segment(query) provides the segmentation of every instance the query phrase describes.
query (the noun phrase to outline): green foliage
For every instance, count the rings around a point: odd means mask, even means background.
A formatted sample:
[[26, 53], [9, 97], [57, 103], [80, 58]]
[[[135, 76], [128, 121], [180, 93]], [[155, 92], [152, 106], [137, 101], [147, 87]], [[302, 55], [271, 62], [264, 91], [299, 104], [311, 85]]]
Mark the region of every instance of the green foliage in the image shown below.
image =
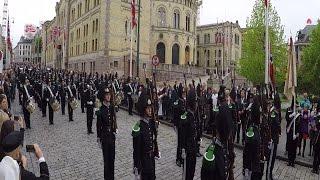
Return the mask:
[[[260, 0], [256, 0], [251, 16], [247, 21], [246, 30], [243, 34], [242, 53], [242, 57], [238, 64], [238, 69], [240, 74], [245, 77], [254, 84], [259, 84], [264, 82], [265, 62], [265, 10], [264, 1]], [[277, 85], [283, 86], [284, 84], [286, 65], [287, 61], [286, 50], [286, 44], [284, 41], [284, 29], [281, 23], [280, 18], [278, 14], [270, 3], [269, 12], [269, 39], [271, 43], [271, 50], [273, 58], [273, 62], [276, 70], [276, 81]]]
[[306, 91], [313, 94], [319, 95], [320, 93], [320, 22], [312, 32], [310, 36], [310, 43], [304, 50], [303, 48], [302, 60], [302, 64], [298, 72], [298, 89], [301, 91]]

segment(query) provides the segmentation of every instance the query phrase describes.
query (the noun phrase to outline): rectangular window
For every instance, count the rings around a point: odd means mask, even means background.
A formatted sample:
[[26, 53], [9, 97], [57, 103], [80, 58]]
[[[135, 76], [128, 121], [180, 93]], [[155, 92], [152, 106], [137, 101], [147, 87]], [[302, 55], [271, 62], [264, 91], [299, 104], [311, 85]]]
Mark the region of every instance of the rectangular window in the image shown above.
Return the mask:
[[92, 34], [94, 34], [95, 30], [95, 19], [93, 22], [92, 30]]
[[98, 49], [98, 40], [96, 38], [95, 43], [95, 51], [99, 50]]
[[114, 67], [116, 67], [117, 69], [118, 65], [118, 61], [114, 61]]
[[92, 40], [92, 51], [94, 51], [94, 46], [95, 42], [96, 41]]
[[96, 27], [95, 31], [97, 34], [98, 30], [98, 26], [99, 24], [98, 23], [98, 19], [96, 19]]
[[93, 72], [95, 72], [95, 62], [93, 62]]

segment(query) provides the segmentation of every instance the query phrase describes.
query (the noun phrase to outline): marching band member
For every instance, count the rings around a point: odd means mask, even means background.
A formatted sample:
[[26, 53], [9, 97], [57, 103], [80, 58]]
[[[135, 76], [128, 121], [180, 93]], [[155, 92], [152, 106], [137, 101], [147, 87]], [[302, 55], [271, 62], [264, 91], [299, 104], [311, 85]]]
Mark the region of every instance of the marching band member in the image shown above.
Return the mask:
[[104, 165], [104, 179], [107, 180], [113, 180], [114, 178], [114, 172], [115, 150], [115, 144], [117, 129], [116, 115], [115, 108], [113, 105], [111, 97], [111, 92], [109, 88], [105, 88], [102, 93], [102, 98], [104, 99], [101, 99], [102, 105], [98, 111], [96, 112], [97, 118], [97, 123], [96, 125], [97, 129], [97, 133], [98, 143], [101, 145], [103, 153]]

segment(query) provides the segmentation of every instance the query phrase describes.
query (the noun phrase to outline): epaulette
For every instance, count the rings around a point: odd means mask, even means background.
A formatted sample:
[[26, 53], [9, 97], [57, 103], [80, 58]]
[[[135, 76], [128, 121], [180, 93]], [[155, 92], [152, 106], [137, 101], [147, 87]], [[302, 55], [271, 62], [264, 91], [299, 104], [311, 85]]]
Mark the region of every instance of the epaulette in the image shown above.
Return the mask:
[[213, 164], [215, 159], [215, 148], [216, 148], [214, 144], [210, 144], [205, 153], [203, 157], [203, 166], [208, 167], [206, 168], [212, 167]]
[[183, 120], [187, 119], [187, 114], [188, 112], [187, 111], [179, 117]]
[[219, 108], [215, 107], [213, 109], [214, 112], [218, 112], [219, 110]]
[[133, 127], [132, 125], [132, 135], [133, 137], [137, 137], [140, 133], [140, 121], [139, 121], [135, 123]]
[[275, 111], [272, 111], [270, 116], [271, 118], [275, 118], [276, 116], [276, 115]]
[[253, 127], [250, 127], [246, 133], [246, 135], [248, 138], [252, 138], [254, 135]]

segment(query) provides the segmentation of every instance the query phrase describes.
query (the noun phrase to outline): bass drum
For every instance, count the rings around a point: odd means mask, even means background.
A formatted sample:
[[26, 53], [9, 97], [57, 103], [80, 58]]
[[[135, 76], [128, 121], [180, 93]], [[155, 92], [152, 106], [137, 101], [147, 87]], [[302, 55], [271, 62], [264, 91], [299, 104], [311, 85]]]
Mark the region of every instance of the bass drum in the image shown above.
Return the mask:
[[54, 112], [55, 112], [59, 111], [60, 107], [60, 105], [58, 101], [56, 100], [58, 99], [52, 98], [49, 100], [49, 103]]

